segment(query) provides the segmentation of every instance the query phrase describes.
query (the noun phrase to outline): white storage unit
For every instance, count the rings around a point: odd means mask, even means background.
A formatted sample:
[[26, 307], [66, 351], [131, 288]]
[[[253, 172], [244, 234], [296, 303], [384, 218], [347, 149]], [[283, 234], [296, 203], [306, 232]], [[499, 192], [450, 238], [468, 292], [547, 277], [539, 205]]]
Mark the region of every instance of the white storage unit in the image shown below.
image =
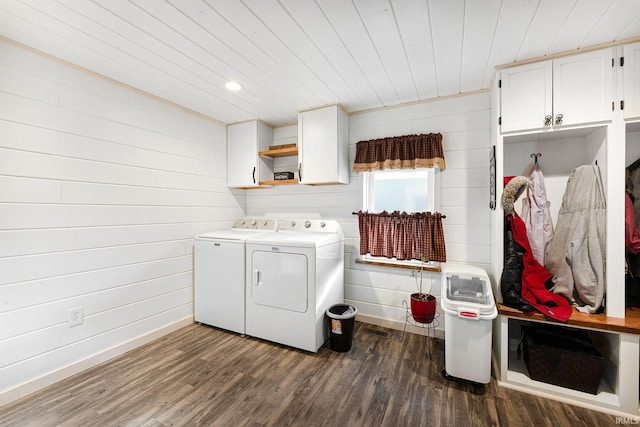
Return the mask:
[[194, 321], [243, 334], [245, 333], [245, 242], [248, 237], [257, 233], [274, 232], [277, 228], [277, 221], [269, 219], [237, 219], [231, 229], [211, 232], [197, 236], [195, 241], [194, 296]]
[[624, 88], [623, 92], [624, 112], [625, 119], [636, 119], [640, 118], [640, 42], [623, 46], [623, 55], [620, 60], [623, 65], [623, 82]]
[[613, 89], [613, 70], [612, 63], [614, 55], [612, 49], [604, 49], [587, 53], [512, 67], [501, 71], [501, 131], [506, 132], [547, 129], [563, 126], [610, 120], [612, 115]]
[[267, 149], [273, 141], [273, 128], [262, 121], [254, 120], [227, 126], [227, 186], [234, 188], [250, 188], [259, 187], [261, 181], [273, 181], [273, 159], [269, 157], [259, 156], [259, 152]]
[[349, 155], [348, 151], [349, 127], [348, 115], [340, 106], [335, 105], [323, 108], [301, 112], [298, 116], [298, 159], [299, 163], [298, 172], [300, 184], [316, 185], [329, 184], [349, 184]]
[[[585, 108], [598, 107], [601, 114], [581, 115], [582, 119], [550, 128], [525, 126], [510, 128], [504, 118], [520, 108], [515, 102], [526, 104], [531, 101], [523, 91], [521, 100], [504, 93], [506, 76], [526, 65], [500, 70], [502, 87], [494, 86], [493, 133], [496, 143], [496, 197], [499, 203], [502, 191], [502, 177], [513, 175], [528, 175], [532, 163], [531, 154], [541, 153], [540, 165], [544, 173], [552, 220], [556, 223], [568, 179], [573, 169], [582, 165], [597, 164], [600, 170], [607, 203], [606, 228], [605, 313], [593, 315], [575, 313], [567, 324], [557, 324], [569, 329], [586, 329], [599, 345], [598, 349], [605, 359], [604, 375], [597, 394], [586, 393], [532, 379], [518, 355], [518, 346], [522, 327], [547, 320], [541, 315], [526, 315], [499, 305], [500, 319], [495, 323], [494, 346], [498, 369], [495, 373], [500, 385], [611, 413], [637, 417], [640, 413], [639, 362], [640, 342], [634, 310], [625, 309], [624, 196], [626, 167], [640, 156], [638, 146], [640, 125], [637, 104], [638, 83], [637, 69], [639, 45], [635, 44], [554, 59], [553, 63], [575, 64], [565, 70], [565, 75], [559, 80], [553, 75], [554, 100], [560, 93], [556, 89], [568, 82], [573, 89], [588, 97], [609, 91], [612, 95], [604, 104], [586, 100], [579, 94], [564, 93], [572, 104], [583, 103]], [[495, 232], [492, 244], [492, 274], [500, 300], [499, 283], [504, 261], [503, 245], [504, 213], [499, 206], [494, 212], [492, 226]], [[596, 53], [612, 52], [608, 61], [603, 54], [596, 71]], [[579, 63], [584, 58], [591, 58], [593, 67]], [[596, 84], [598, 74], [606, 80]]]
[[486, 272], [480, 267], [462, 264], [448, 264], [443, 268], [442, 275], [441, 306], [445, 314], [445, 371], [447, 375], [485, 385], [491, 381], [492, 320], [496, 318], [498, 314], [490, 282]]

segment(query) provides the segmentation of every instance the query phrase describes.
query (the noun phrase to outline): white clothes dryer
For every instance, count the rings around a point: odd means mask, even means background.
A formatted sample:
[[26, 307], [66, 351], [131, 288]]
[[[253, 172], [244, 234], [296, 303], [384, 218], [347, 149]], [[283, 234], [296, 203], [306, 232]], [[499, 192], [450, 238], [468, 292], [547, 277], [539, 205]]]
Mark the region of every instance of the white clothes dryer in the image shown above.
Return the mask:
[[236, 219], [231, 229], [211, 232], [197, 236], [195, 240], [194, 271], [194, 318], [197, 322], [221, 328], [245, 335], [245, 243], [248, 237], [259, 234], [275, 232], [277, 228], [277, 221], [271, 219], [253, 218]]
[[247, 239], [246, 246], [246, 334], [255, 337], [313, 352], [317, 351], [330, 336], [324, 312], [332, 305], [344, 302], [344, 235], [339, 222], [330, 220], [279, 220], [277, 233], [253, 236]]

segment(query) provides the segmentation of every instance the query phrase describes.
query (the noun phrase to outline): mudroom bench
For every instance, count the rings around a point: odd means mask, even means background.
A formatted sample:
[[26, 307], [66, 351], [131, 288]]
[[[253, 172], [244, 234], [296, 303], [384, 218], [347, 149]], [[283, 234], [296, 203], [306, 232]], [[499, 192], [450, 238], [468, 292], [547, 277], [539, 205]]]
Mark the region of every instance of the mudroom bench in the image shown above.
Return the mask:
[[[539, 313], [525, 313], [498, 303], [499, 316], [495, 338], [498, 380], [500, 385], [533, 394], [549, 397], [572, 404], [599, 410], [623, 417], [640, 418], [640, 308], [630, 308], [626, 309], [624, 318], [609, 317], [604, 314], [586, 314], [574, 310], [569, 320], [565, 323], [549, 319]], [[521, 352], [523, 336], [523, 331], [540, 324], [545, 324], [567, 328], [569, 333], [581, 330], [586, 331], [602, 357], [602, 377], [600, 383], [590, 392], [581, 391], [572, 387], [565, 387], [532, 379]]]
[[515, 318], [519, 318], [542, 322], [547, 322], [556, 324], [573, 326], [592, 329], [626, 333], [633, 334], [640, 334], [640, 308], [631, 307], [626, 309], [624, 318], [607, 317], [605, 313], [597, 314], [593, 314], [581, 313], [574, 309], [570, 318], [566, 323], [559, 322], [545, 317], [541, 314], [536, 312], [532, 313], [525, 313], [502, 304], [497, 304], [499, 314]]

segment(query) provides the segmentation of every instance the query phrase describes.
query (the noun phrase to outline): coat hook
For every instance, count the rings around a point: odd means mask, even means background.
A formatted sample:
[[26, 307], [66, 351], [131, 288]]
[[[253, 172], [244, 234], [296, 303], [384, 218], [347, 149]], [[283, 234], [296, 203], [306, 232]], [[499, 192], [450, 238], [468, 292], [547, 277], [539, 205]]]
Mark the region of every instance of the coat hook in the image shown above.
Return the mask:
[[541, 152], [536, 154], [531, 154], [530, 157], [534, 158], [534, 161], [536, 165], [538, 162], [538, 158], [542, 156]]

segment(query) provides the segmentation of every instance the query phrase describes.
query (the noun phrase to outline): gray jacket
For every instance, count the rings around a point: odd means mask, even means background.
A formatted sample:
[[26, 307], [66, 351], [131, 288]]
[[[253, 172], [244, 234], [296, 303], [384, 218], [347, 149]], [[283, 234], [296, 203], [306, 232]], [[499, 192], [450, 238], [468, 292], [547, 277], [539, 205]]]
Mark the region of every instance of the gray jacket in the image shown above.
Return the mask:
[[545, 267], [554, 274], [554, 286], [552, 290], [567, 297], [582, 312], [595, 313], [602, 305], [605, 287], [606, 231], [606, 203], [599, 168], [595, 165], [585, 165], [575, 169], [569, 177], [556, 225], [555, 234], [546, 257]]

